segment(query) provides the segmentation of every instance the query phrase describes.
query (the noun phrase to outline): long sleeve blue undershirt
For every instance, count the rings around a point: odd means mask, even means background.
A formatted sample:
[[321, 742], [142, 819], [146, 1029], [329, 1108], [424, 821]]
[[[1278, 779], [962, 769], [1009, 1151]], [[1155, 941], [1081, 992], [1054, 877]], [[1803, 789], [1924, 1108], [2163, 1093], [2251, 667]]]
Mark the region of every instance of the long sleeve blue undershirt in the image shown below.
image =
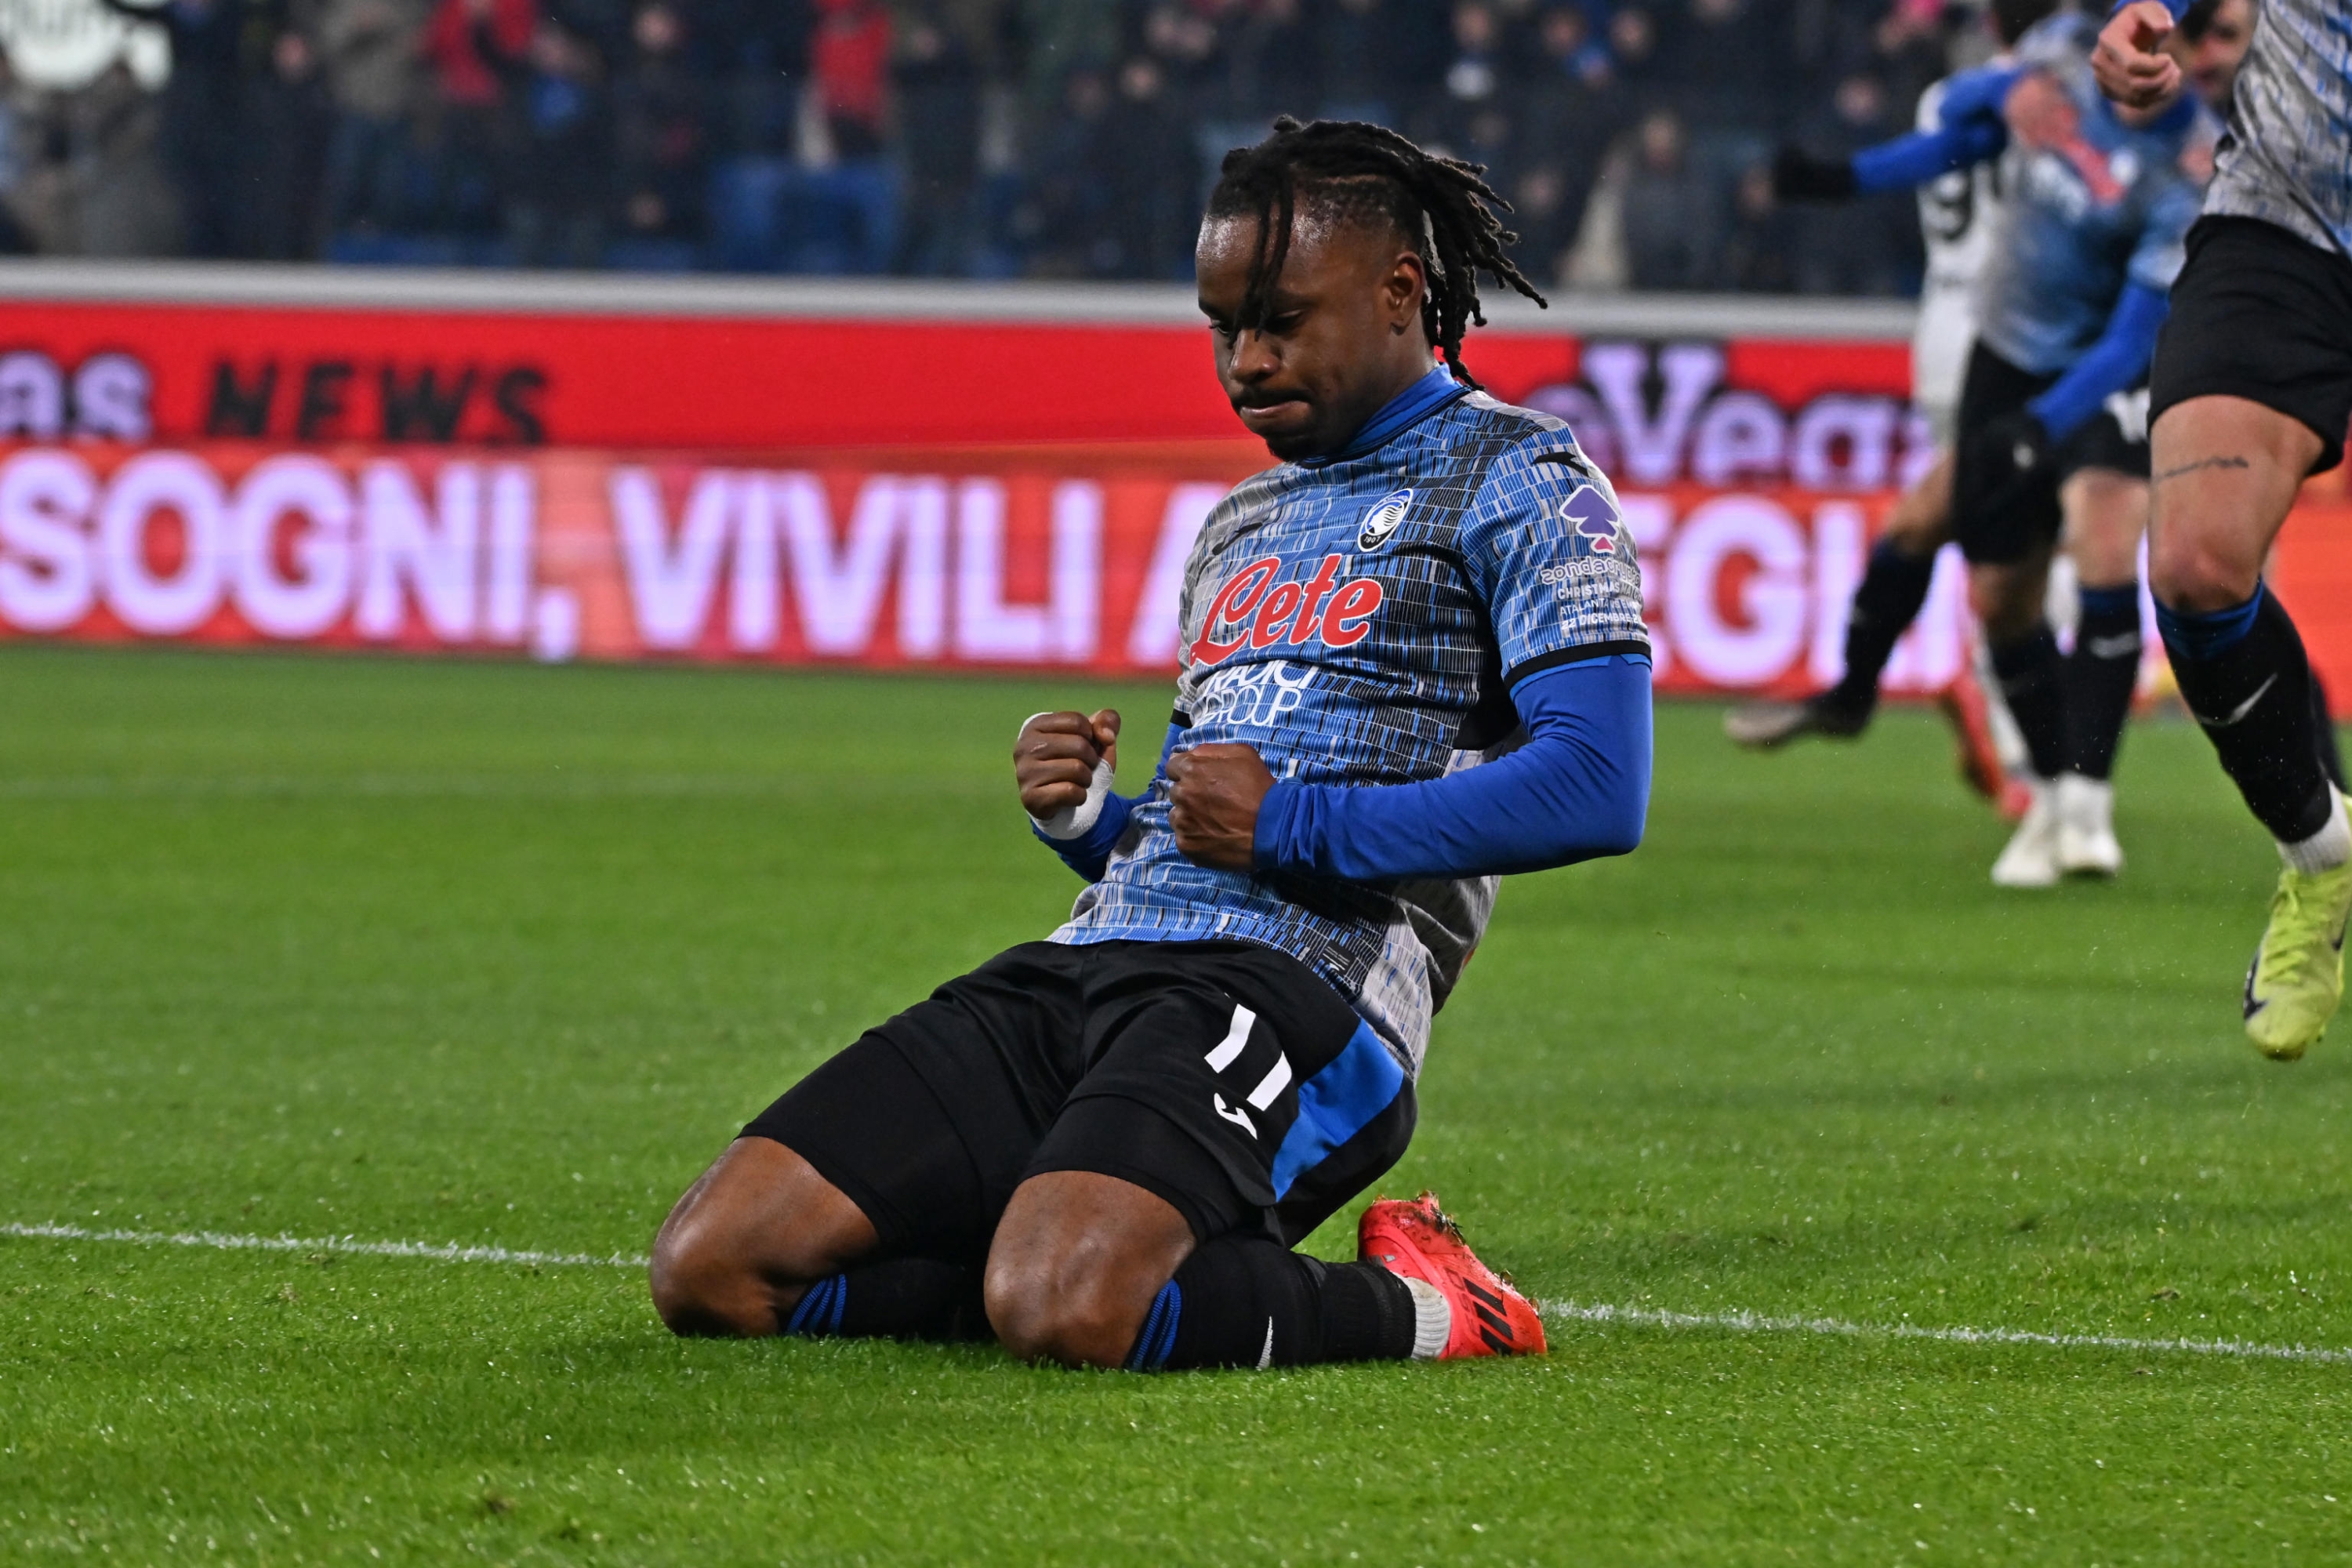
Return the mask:
[[1859, 191], [1865, 194], [1916, 187], [1946, 174], [1998, 157], [2008, 146], [2008, 128], [2001, 111], [2010, 90], [2023, 73], [2020, 67], [1984, 67], [1954, 76], [1945, 91], [1936, 130], [1914, 132], [1857, 153], [1850, 160]]
[[1531, 736], [1528, 743], [1495, 762], [1423, 783], [1367, 787], [1278, 782], [1261, 805], [1255, 836], [1257, 869], [1306, 871], [1365, 882], [1418, 877], [1465, 877], [1532, 871], [1631, 851], [1640, 842], [1645, 819], [1651, 773], [1651, 668], [1645, 656], [1614, 655], [1540, 670], [1513, 685], [1512, 700]]
[[[1632, 850], [1643, 836], [1651, 775], [1651, 672], [1646, 657], [1611, 656], [1538, 671], [1513, 686], [1513, 701], [1530, 733], [1529, 742], [1496, 762], [1420, 784], [1357, 786], [1277, 782], [1261, 804], [1255, 829], [1256, 869], [1305, 871], [1370, 882], [1421, 876], [1465, 877], [1540, 869]], [[1037, 835], [1083, 878], [1098, 879], [1132, 810], [1134, 800], [1113, 795], [1092, 829], [1079, 839], [1061, 841]], [[1160, 767], [1186, 733], [1171, 726]]]
[[2126, 283], [2100, 337], [2050, 386], [2026, 405], [2054, 440], [2063, 440], [2094, 416], [2109, 395], [2131, 386], [2147, 370], [2160, 329], [2168, 312], [2168, 294], [2143, 284]]

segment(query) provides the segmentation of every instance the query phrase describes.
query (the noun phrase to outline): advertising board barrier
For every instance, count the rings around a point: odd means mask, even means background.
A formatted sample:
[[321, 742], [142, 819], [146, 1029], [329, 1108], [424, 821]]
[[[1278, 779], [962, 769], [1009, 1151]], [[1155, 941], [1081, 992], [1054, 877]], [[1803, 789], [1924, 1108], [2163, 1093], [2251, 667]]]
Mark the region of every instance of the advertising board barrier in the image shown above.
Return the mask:
[[[559, 310], [528, 308], [505, 281], [486, 300], [399, 304], [0, 298], [1, 635], [870, 668], [1072, 669], [1112, 677], [1172, 669], [1176, 588], [1191, 536], [1223, 489], [1270, 459], [1235, 429], [1181, 294], [895, 294], [866, 314], [662, 310], [605, 292]], [[1908, 402], [1908, 348], [1879, 321], [1721, 300], [1713, 319], [1583, 320], [1573, 332], [1517, 310], [1470, 339], [1470, 366], [1497, 395], [1561, 415], [1615, 482], [1641, 560], [1663, 691], [1805, 691], [1838, 673], [1847, 599], [1886, 510], [1935, 458], [1926, 422]], [[2313, 483], [2273, 571], [2339, 700], [2352, 695], [2352, 502], [2335, 475]], [[1948, 551], [1923, 613], [1887, 671], [1891, 692], [1933, 692], [1960, 669], [1969, 637], [1963, 572]], [[1068, 296], [1087, 305], [1075, 320], [1037, 304]], [[1777, 336], [1721, 331], [1754, 320]]]
[[[1263, 462], [1254, 446], [1231, 444], [743, 455], [293, 449], [251, 445], [17, 447], [0, 456], [0, 630], [20, 637], [531, 654], [543, 658], [658, 659], [862, 668], [1065, 669], [1102, 676], [1160, 675], [1175, 664], [1177, 587], [1195, 531], [1227, 486]], [[1682, 482], [1619, 495], [1642, 563], [1660, 689], [1678, 692], [1807, 690], [1838, 673], [1847, 602], [1890, 494], [1717, 488]], [[2279, 580], [2319, 648], [2352, 647], [2347, 559], [2328, 542], [2347, 537], [2352, 512], [2340, 495], [2315, 502], [2280, 560]], [[1968, 655], [1964, 577], [1948, 554], [1924, 611], [1888, 669], [1891, 691], [1929, 692], [1950, 681]]]

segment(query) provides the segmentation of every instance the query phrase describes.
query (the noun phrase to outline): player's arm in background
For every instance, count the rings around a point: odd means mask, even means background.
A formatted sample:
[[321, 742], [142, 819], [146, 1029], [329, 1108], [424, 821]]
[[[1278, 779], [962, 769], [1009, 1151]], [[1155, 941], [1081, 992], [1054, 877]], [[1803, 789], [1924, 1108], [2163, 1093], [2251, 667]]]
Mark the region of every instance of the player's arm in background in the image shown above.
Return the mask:
[[1936, 130], [1913, 132], [1845, 157], [1820, 158], [1791, 145], [1781, 147], [1773, 166], [1774, 195], [1782, 200], [1839, 200], [1886, 191], [1914, 188], [1948, 173], [1997, 158], [2008, 146], [2009, 132], [2000, 110], [2024, 68], [2013, 66], [1990, 66], [1955, 75], [1948, 84]]
[[[1617, 578], [1572, 573], [1574, 564], [1633, 558], [1605, 482], [1591, 483], [1581, 464], [1531, 459], [1573, 454], [1566, 437], [1555, 436], [1503, 461], [1482, 489], [1463, 540], [1463, 553], [1496, 626], [1507, 690], [1529, 738], [1501, 759], [1420, 784], [1359, 786], [1276, 782], [1259, 805], [1255, 832], [1255, 869], [1312, 872], [1365, 882], [1531, 871], [1630, 851], [1639, 844], [1645, 822], [1652, 768], [1651, 664], [1635, 570]], [[1602, 515], [1616, 531], [1604, 552], [1590, 552]], [[1567, 514], [1591, 490], [1578, 522]]]

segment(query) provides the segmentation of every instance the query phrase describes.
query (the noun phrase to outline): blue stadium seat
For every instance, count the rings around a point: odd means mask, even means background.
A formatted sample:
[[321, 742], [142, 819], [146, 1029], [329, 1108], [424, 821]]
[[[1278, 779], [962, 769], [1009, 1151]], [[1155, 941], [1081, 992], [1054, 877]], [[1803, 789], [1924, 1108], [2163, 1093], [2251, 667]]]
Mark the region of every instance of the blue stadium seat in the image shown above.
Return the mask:
[[896, 168], [883, 160], [846, 163], [823, 169], [808, 169], [782, 157], [730, 159], [714, 172], [711, 194], [713, 265], [724, 270], [873, 275], [887, 270], [898, 241], [899, 180]]

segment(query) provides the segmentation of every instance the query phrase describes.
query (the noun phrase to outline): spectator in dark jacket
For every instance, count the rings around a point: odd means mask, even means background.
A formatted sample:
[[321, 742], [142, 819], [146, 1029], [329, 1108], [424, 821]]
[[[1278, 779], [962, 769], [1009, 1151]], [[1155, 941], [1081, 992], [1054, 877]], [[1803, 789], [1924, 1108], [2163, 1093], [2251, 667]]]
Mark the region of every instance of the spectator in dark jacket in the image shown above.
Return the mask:
[[1719, 222], [1713, 191], [1689, 163], [1685, 125], [1671, 110], [1659, 108], [1644, 118], [1638, 130], [1633, 167], [1623, 195], [1623, 229], [1631, 282], [1637, 290], [1685, 290], [1707, 288], [1712, 281]]
[[1160, 66], [1149, 57], [1138, 55], [1120, 67], [1098, 144], [1097, 164], [1110, 197], [1106, 229], [1110, 245], [1096, 258], [1093, 270], [1105, 275], [1132, 279], [1187, 278], [1198, 221], [1200, 176], [1190, 125], [1170, 104]]
[[1395, 30], [1382, 0], [1328, 0], [1317, 17], [1319, 59], [1318, 79], [1325, 112], [1343, 118], [1385, 121], [1393, 116], [1399, 88]]
[[501, 106], [508, 80], [516, 76], [540, 21], [536, 0], [438, 0], [423, 34], [420, 48], [432, 78], [431, 110], [424, 140], [436, 173], [436, 211], [431, 216], [435, 226], [454, 229], [485, 229], [502, 222], [499, 179], [504, 158]]
[[905, 179], [901, 238], [893, 270], [924, 276], [958, 275], [967, 270], [972, 248], [981, 113], [981, 76], [971, 41], [936, 5], [908, 10], [898, 31], [893, 73]]
[[1283, 112], [1311, 120], [1317, 116], [1323, 96], [1313, 25], [1303, 0], [1265, 0], [1234, 29], [1230, 47], [1229, 102], [1234, 119], [1264, 122]]
[[528, 267], [593, 267], [601, 263], [612, 186], [613, 144], [610, 99], [598, 58], [587, 41], [551, 19], [541, 19], [519, 66], [507, 68], [504, 226], [518, 264]]
[[134, 0], [104, 0], [118, 12], [162, 26], [170, 43], [173, 71], [163, 89], [163, 114], [159, 136], [168, 174], [179, 196], [185, 251], [194, 257], [221, 258], [235, 255], [238, 235], [236, 188], [246, 160], [238, 131], [246, 80], [267, 70], [277, 38], [289, 28], [285, 0], [164, 0], [159, 5], [136, 4]]
[[[1791, 240], [1794, 287], [1804, 293], [1890, 295], [1911, 290], [1920, 266], [1915, 203], [1908, 192], [1885, 192], [1833, 206], [1812, 204], [1795, 214]], [[1846, 155], [1900, 133], [1885, 88], [1874, 76], [1857, 72], [1839, 82], [1831, 95], [1828, 109], [1803, 123], [1803, 143], [1831, 156]]]
[[426, 11], [420, 0], [325, 0], [318, 15], [317, 41], [337, 119], [329, 147], [324, 216], [330, 229], [389, 227], [403, 219], [401, 177], [409, 153], [408, 119], [416, 109], [418, 47]]
[[232, 250], [240, 257], [277, 260], [306, 259], [315, 255], [324, 232], [320, 206], [326, 155], [333, 126], [332, 105], [311, 43], [300, 32], [287, 30], [276, 37], [266, 67], [243, 80], [239, 100], [237, 177], [231, 208]]
[[703, 230], [710, 139], [707, 112], [708, 85], [689, 68], [686, 25], [672, 0], [645, 0], [632, 18], [629, 47], [614, 86], [615, 159], [623, 228], [634, 237], [678, 240], [696, 238]]
[[1785, 8], [1772, 0], [1686, 0], [1686, 8], [1674, 18], [1663, 60], [1678, 110], [1688, 126], [1711, 131], [1732, 130], [1767, 137], [1779, 128], [1794, 84], [1780, 63], [1791, 58], [1792, 46]]

